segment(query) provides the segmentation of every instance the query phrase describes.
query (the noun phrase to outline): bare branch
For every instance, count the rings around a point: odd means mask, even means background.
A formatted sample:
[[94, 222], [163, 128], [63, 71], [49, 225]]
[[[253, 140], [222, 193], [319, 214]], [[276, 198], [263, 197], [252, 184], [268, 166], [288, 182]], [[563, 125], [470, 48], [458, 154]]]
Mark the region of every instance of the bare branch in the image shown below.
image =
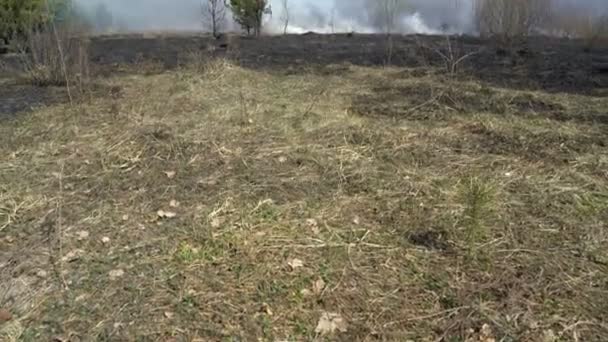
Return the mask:
[[202, 7], [202, 11], [203, 23], [206, 28], [210, 29], [215, 37], [219, 36], [223, 28], [226, 16], [226, 5], [225, 0], [203, 0]]
[[290, 19], [289, 0], [281, 0], [282, 10], [281, 18], [280, 18], [283, 23], [283, 34], [287, 34], [287, 31]]

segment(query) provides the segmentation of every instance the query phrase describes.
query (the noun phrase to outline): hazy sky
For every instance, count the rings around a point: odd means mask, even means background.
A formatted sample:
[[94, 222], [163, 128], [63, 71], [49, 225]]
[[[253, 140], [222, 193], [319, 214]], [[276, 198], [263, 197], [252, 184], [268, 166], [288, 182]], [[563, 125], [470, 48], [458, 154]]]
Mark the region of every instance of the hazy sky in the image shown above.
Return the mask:
[[[82, 6], [91, 10], [100, 3], [104, 3], [116, 17], [121, 17], [131, 30], [202, 30], [201, 12], [201, 0], [77, 0]], [[311, 30], [328, 31], [334, 7], [334, 28], [338, 31], [373, 31], [364, 8], [364, 3], [376, 0], [289, 0], [291, 16], [292, 17], [290, 31], [299, 32]], [[412, 10], [418, 12], [417, 16], [404, 16], [401, 21], [402, 32], [418, 31], [425, 32], [436, 30], [443, 24], [449, 24], [454, 31], [467, 32], [472, 28], [471, 19], [471, 0], [404, 0]], [[555, 0], [559, 3], [586, 9], [593, 13], [608, 13], [608, 0]], [[281, 13], [281, 0], [271, 0], [273, 12], [272, 18], [267, 18], [269, 30], [277, 32], [281, 30], [279, 20]]]

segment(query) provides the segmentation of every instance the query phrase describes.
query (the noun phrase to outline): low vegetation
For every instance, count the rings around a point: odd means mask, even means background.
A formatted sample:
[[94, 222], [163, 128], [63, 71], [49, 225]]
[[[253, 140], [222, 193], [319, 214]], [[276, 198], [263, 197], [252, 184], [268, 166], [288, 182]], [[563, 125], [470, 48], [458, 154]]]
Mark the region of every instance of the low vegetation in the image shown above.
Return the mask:
[[256, 36], [260, 35], [262, 31], [263, 21], [263, 16], [270, 9], [268, 0], [230, 0], [228, 3], [236, 23], [238, 23], [247, 34], [252, 34]]
[[31, 31], [35, 31], [46, 25], [50, 22], [65, 20], [69, 15], [72, 5], [70, 0], [3, 0], [0, 4], [0, 39], [7, 43], [13, 40], [24, 40]]
[[70, 28], [63, 27], [48, 31], [33, 32], [28, 36], [27, 47], [30, 53], [20, 56], [23, 72], [22, 81], [38, 86], [67, 86], [81, 84], [87, 81], [89, 76], [87, 43], [86, 40], [72, 39]]
[[608, 254], [608, 188], [605, 98], [573, 93], [496, 87], [466, 76], [452, 77], [441, 65], [415, 69], [338, 65], [274, 72], [245, 68], [225, 59], [206, 59], [193, 53], [184, 68], [144, 72], [139, 65], [98, 80], [98, 93], [89, 101], [47, 106], [0, 123], [0, 310], [0, 341], [128, 340], [225, 341], [249, 340], [546, 341], [601, 341], [607, 338]]

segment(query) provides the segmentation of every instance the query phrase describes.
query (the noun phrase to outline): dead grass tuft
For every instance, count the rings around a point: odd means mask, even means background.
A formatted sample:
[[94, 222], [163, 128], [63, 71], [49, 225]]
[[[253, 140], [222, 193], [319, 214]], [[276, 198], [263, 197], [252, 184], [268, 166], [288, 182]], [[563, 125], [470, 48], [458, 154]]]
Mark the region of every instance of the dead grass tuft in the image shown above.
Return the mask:
[[73, 38], [74, 31], [67, 27], [57, 28], [57, 33], [46, 31], [36, 31], [29, 34], [21, 49], [22, 55], [21, 62], [23, 70], [22, 81], [32, 85], [44, 87], [49, 86], [57, 86], [68, 87], [68, 94], [71, 90], [75, 91], [74, 95], [87, 93], [90, 81], [88, 46], [87, 39]]
[[217, 57], [207, 53], [198, 51], [196, 52], [191, 52], [186, 54], [184, 62], [185, 67], [188, 71], [200, 74], [204, 77], [213, 80], [217, 80], [225, 75], [225, 73], [234, 67], [231, 61], [224, 57]]

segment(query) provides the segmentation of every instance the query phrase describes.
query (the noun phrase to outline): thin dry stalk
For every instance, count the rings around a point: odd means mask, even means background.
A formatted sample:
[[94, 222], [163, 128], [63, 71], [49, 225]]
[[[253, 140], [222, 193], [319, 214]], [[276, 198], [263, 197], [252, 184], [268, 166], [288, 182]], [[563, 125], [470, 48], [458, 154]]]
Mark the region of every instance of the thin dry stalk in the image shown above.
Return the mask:
[[317, 101], [321, 98], [320, 97], [324, 95], [326, 91], [326, 88], [323, 88], [315, 95], [310, 103], [306, 108], [302, 115], [302, 117], [307, 117], [311, 113], [314, 108], [315, 104], [319, 102]]
[[79, 94], [82, 95], [89, 94], [89, 100], [92, 100], [92, 93], [90, 87], [88, 86], [90, 83], [90, 74], [89, 61], [88, 48], [87, 43], [79, 40], [78, 51], [78, 60], [77, 64], [78, 70], [77, 77]]
[[281, 0], [282, 10], [281, 18], [280, 18], [283, 24], [283, 34], [286, 35], [288, 30], [290, 18], [289, 0]]
[[[56, 41], [57, 49], [60, 59], [61, 67], [65, 80], [65, 84], [70, 104], [73, 105], [73, 100], [71, 92], [69, 78], [68, 76], [64, 53], [55, 22], [51, 19], [50, 24], [51, 28]], [[45, 0], [45, 2], [47, 13], [50, 17], [51, 11], [49, 1]]]
[[244, 125], [248, 122], [249, 114], [249, 112], [246, 99], [245, 98], [242, 87], [240, 88], [239, 89], [239, 102], [241, 105], [241, 124]]
[[386, 48], [387, 58], [386, 63], [389, 67], [392, 63], [392, 59], [394, 50], [394, 45], [393, 36], [390, 34], [388, 34], [387, 37], [387, 50]]
[[59, 174], [58, 175], [58, 183], [59, 187], [58, 192], [55, 210], [56, 214], [56, 222], [54, 225], [54, 238], [57, 250], [57, 254], [51, 259], [55, 269], [57, 276], [61, 281], [64, 291], [69, 289], [63, 270], [63, 214], [62, 216], [64, 194], [63, 193], [63, 181], [65, 166], [62, 161]]

